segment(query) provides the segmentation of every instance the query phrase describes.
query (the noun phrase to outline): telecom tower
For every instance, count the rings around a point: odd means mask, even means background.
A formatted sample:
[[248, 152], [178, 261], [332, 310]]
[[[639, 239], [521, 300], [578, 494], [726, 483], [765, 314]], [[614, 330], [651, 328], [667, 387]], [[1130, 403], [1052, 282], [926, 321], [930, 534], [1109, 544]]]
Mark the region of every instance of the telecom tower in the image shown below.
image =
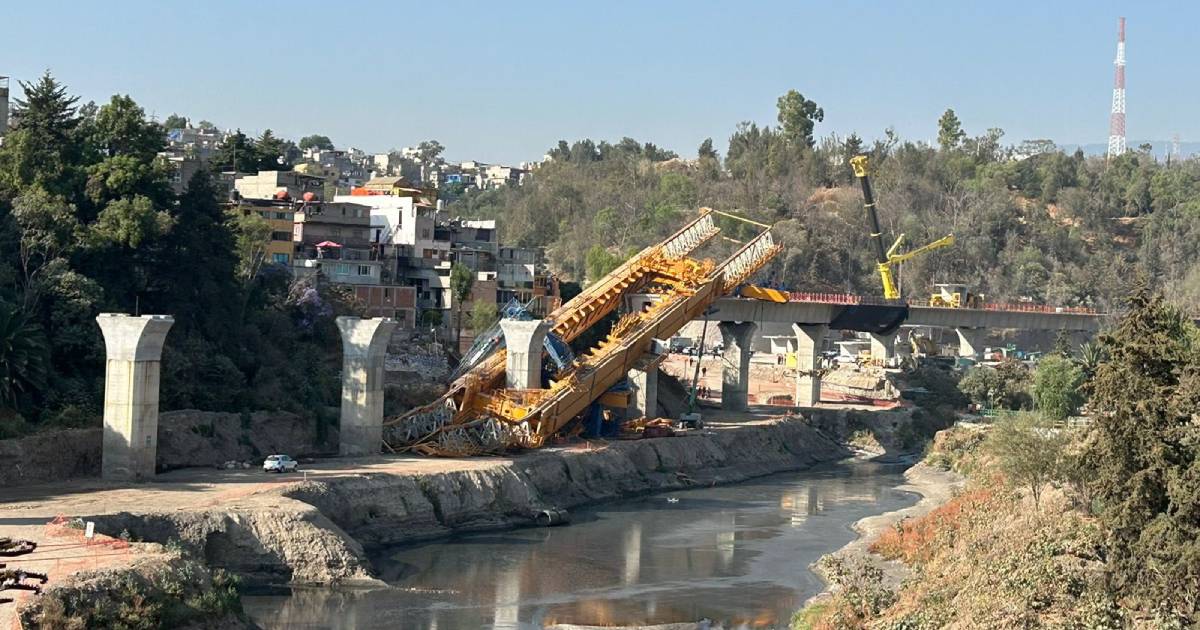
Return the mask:
[[1111, 159], [1124, 153], [1126, 149], [1125, 122], [1126, 105], [1125, 100], [1125, 17], [1120, 17], [1119, 22], [1119, 34], [1115, 64], [1115, 74], [1110, 121], [1110, 132], [1108, 143], [1107, 158]]

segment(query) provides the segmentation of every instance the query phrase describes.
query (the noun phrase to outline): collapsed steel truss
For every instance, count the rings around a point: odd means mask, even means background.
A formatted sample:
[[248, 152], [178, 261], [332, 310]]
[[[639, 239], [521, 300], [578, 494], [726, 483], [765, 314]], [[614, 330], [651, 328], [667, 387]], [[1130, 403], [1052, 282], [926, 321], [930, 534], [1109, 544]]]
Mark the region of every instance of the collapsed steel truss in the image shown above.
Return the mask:
[[721, 232], [711, 210], [701, 209], [700, 216], [661, 243], [648, 247], [547, 316], [555, 335], [569, 343], [618, 308], [625, 296], [634, 293], [655, 294], [658, 299], [645, 310], [624, 315], [600, 344], [579, 356], [557, 374], [546, 389], [514, 390], [505, 388], [505, 350], [499, 350], [455, 380], [444, 395], [432, 403], [385, 421], [384, 443], [392, 451], [408, 450], [435, 455], [460, 456], [539, 446], [625, 376], [651, 348], [654, 339], [666, 339], [704, 312], [716, 299], [733, 291], [779, 252], [768, 225], [758, 235], [720, 264], [688, 257], [691, 253]]

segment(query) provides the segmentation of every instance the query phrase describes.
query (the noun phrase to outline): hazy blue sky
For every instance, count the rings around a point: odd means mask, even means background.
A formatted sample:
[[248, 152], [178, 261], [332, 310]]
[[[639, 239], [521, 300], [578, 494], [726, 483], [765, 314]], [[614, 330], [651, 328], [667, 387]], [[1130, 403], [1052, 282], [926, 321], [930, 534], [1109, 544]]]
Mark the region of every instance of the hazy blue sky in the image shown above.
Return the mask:
[[691, 155], [706, 136], [722, 150], [737, 121], [775, 124], [775, 98], [792, 87], [819, 103], [827, 115], [817, 134], [856, 132], [871, 139], [891, 125], [905, 138], [932, 139], [937, 118], [947, 106], [955, 108], [969, 133], [1001, 126], [1008, 141], [1047, 137], [1064, 144], [1106, 141], [1117, 17], [1128, 16], [1128, 131], [1130, 139], [1200, 138], [1200, 89], [1195, 48], [1200, 2], [1054, 1], [818, 3], [804, 2], [447, 2], [259, 2], [154, 0], [137, 2], [7, 2], [0, 18], [0, 74], [28, 80], [49, 69], [85, 100], [105, 100], [115, 92], [128, 93], [160, 119], [173, 112], [256, 133], [268, 127], [287, 137], [323, 132], [340, 145], [381, 151], [435, 137], [447, 146], [447, 158], [513, 162], [538, 158], [559, 139], [637, 137]]

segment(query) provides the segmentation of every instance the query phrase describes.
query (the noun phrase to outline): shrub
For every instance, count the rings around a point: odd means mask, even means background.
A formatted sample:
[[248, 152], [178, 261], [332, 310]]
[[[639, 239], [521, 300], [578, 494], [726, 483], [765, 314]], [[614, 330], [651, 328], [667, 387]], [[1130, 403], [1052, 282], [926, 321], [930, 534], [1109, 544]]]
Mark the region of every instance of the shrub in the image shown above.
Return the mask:
[[1037, 410], [1051, 420], [1060, 422], [1075, 413], [1083, 401], [1081, 389], [1084, 382], [1084, 371], [1062, 356], [1050, 356], [1040, 361], [1033, 377], [1033, 397]]
[[1055, 430], [1049, 422], [1038, 414], [1024, 413], [999, 421], [988, 436], [987, 445], [990, 452], [995, 455], [999, 469], [1009, 481], [1030, 491], [1035, 504], [1035, 509], [1040, 509], [1040, 500], [1043, 488], [1059, 474], [1061, 455], [1066, 446], [1066, 441], [1062, 432]]

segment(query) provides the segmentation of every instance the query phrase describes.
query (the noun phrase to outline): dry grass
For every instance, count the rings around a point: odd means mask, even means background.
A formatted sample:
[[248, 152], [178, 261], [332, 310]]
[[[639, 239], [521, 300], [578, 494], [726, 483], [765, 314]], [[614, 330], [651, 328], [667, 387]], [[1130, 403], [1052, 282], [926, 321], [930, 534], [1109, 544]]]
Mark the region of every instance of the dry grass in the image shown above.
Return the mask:
[[977, 487], [961, 494], [922, 517], [900, 521], [892, 528], [883, 532], [869, 547], [870, 551], [886, 558], [899, 560], [911, 566], [924, 564], [932, 560], [941, 547], [944, 540], [954, 537], [962, 527], [966, 518], [988, 508], [997, 501], [997, 491], [989, 487]]

